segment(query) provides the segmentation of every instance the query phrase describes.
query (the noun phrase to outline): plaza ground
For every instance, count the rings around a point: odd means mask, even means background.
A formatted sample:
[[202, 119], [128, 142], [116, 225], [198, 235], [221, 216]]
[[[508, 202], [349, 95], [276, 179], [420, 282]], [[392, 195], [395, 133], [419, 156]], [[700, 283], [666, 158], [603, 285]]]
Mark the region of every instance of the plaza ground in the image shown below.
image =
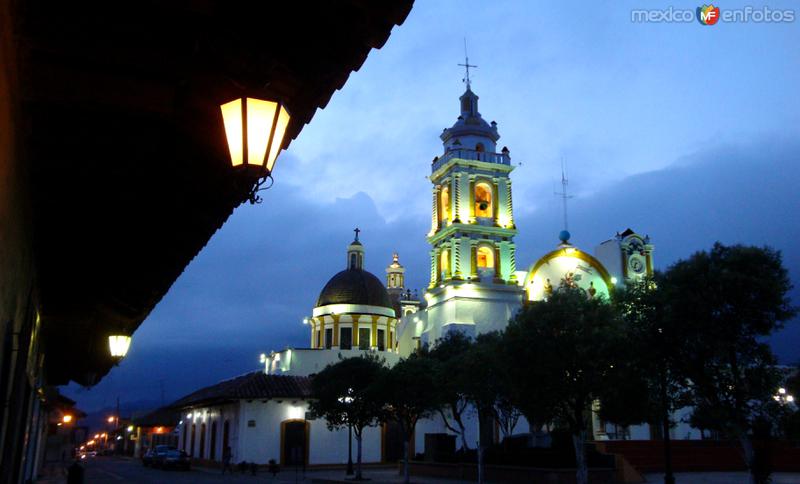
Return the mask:
[[[291, 483], [298, 482], [311, 483], [344, 482], [343, 470], [317, 470], [304, 472], [292, 470], [281, 471], [275, 478], [265, 472], [259, 472], [257, 476], [237, 474], [222, 475], [219, 469], [194, 468], [190, 471], [169, 471], [141, 466], [140, 461], [129, 458], [107, 457], [98, 457], [85, 463], [85, 483], [90, 484], [150, 483], [212, 483], [219, 482], [242, 483]], [[676, 484], [745, 484], [749, 481], [747, 474], [742, 472], [718, 472], [714, 473], [676, 473]], [[372, 484], [391, 483], [398, 483], [403, 481], [395, 469], [367, 469], [364, 474]], [[800, 484], [800, 473], [777, 473], [773, 475], [773, 484]], [[66, 478], [54, 467], [45, 478], [35, 481], [40, 483], [55, 484], [66, 483]], [[454, 484], [460, 481], [417, 477], [411, 480], [416, 483]], [[647, 482], [654, 483], [663, 482], [663, 476], [659, 474], [646, 474]]]

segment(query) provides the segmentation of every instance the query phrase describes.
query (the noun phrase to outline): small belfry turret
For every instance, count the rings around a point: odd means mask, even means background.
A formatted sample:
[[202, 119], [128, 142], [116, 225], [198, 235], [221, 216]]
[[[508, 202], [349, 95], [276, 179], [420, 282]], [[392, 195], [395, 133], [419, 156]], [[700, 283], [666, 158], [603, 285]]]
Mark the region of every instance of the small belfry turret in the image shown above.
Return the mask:
[[363, 269], [364, 263], [364, 249], [362, 244], [360, 243], [359, 238], [360, 228], [354, 229], [355, 234], [355, 238], [347, 248], [347, 268], [351, 270], [359, 270]]
[[392, 256], [392, 262], [387, 266], [386, 271], [387, 276], [386, 283], [387, 290], [392, 297], [396, 299], [400, 297], [403, 293], [405, 281], [404, 280], [405, 269], [399, 262], [399, 254], [395, 251]]

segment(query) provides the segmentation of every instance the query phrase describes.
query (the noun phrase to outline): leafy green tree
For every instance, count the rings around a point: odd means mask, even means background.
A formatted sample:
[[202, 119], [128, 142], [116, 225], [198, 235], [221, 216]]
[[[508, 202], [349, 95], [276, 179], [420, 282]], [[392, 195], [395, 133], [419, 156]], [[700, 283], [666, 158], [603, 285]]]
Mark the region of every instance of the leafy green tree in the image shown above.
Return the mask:
[[699, 252], [673, 265], [666, 273], [666, 285], [669, 289], [671, 324], [686, 325], [692, 329], [685, 332], [683, 357], [691, 383], [690, 396], [693, 409], [692, 421], [695, 426], [709, 428], [740, 441], [753, 483], [762, 480], [752, 439], [755, 426], [772, 406], [780, 377], [775, 365], [776, 359], [763, 339], [781, 326], [796, 313], [787, 295], [791, 285], [779, 252], [770, 249], [737, 245], [728, 247], [718, 243], [708, 252]]
[[[600, 418], [620, 424], [628, 425], [646, 422], [660, 426], [663, 437], [665, 469], [664, 484], [671, 484], [675, 482], [672, 470], [670, 431], [675, 423], [672, 419], [675, 411], [687, 405], [688, 380], [683, 364], [682, 352], [684, 344], [685, 331], [692, 329], [680, 324], [671, 324], [668, 319], [669, 307], [668, 289], [662, 275], [657, 275], [629, 282], [626, 287], [615, 291], [613, 300], [619, 314], [625, 324], [626, 338], [630, 342], [628, 356], [621, 364], [627, 366], [627, 370], [616, 373], [624, 379], [609, 388], [609, 392], [627, 393], [630, 398], [612, 398], [607, 394], [600, 409]], [[621, 408], [614, 407], [614, 402], [623, 403]]]
[[477, 411], [480, 428], [479, 432], [478, 455], [478, 482], [482, 484], [485, 480], [484, 467], [484, 455], [487, 448], [492, 442], [487, 442], [488, 436], [493, 434], [491, 425], [499, 419], [499, 404], [509, 405], [503, 409], [510, 413], [513, 409], [506, 393], [510, 384], [503, 348], [503, 339], [500, 333], [493, 332], [479, 335], [476, 339], [458, 359], [463, 372], [469, 377], [460, 379], [460, 390], [465, 398]]
[[505, 333], [505, 357], [514, 363], [510, 366], [512, 389], [515, 403], [530, 422], [553, 422], [568, 429], [572, 435], [576, 459], [576, 479], [579, 484], [586, 484], [588, 480], [585, 443], [590, 426], [587, 413], [593, 403], [602, 397], [607, 385], [615, 380], [615, 366], [620, 367], [626, 346], [622, 324], [613, 307], [601, 298], [590, 298], [580, 289], [563, 285], [546, 300], [526, 305], [510, 323]]
[[313, 399], [310, 405], [311, 410], [326, 420], [329, 429], [351, 428], [357, 443], [356, 480], [362, 479], [362, 438], [364, 428], [375, 425], [383, 413], [383, 404], [376, 394], [376, 386], [384, 371], [383, 363], [374, 357], [364, 356], [344, 359], [330, 365], [314, 376], [312, 383], [312, 393]]
[[469, 407], [469, 403], [463, 392], [463, 382], [471, 377], [466, 368], [462, 365], [463, 355], [467, 353], [474, 343], [464, 332], [456, 331], [451, 331], [437, 341], [434, 347], [429, 352], [429, 356], [437, 362], [435, 376], [436, 383], [435, 388], [436, 397], [440, 404], [437, 410], [446, 427], [458, 436], [464, 451], [470, 448], [466, 439], [465, 425], [463, 418]]
[[386, 370], [376, 386], [376, 399], [383, 404], [383, 422], [397, 422], [404, 441], [404, 483], [410, 483], [409, 462], [409, 451], [410, 441], [413, 437], [416, 424], [420, 419], [429, 417], [436, 411], [437, 403], [436, 399], [431, 397], [436, 381], [434, 376], [436, 362], [425, 354], [415, 354], [403, 359], [390, 369]]

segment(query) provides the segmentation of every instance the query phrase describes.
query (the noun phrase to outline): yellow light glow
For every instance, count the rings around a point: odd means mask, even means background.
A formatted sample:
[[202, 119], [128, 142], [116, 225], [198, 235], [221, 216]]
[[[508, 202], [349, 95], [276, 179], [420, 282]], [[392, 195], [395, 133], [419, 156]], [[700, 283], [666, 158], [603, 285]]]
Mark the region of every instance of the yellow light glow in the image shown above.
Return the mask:
[[290, 119], [290, 115], [282, 105], [280, 108], [274, 134], [272, 140], [267, 158], [267, 168], [271, 173], [276, 160], [281, 148], [283, 139], [287, 130]]
[[233, 166], [238, 166], [244, 163], [243, 137], [242, 112], [242, 99], [236, 99], [221, 106], [222, 115], [229, 149], [231, 156], [231, 162]]
[[95, 440], [91, 440], [87, 442], [87, 446], [88, 445], [90, 446], [95, 444], [96, 442]]
[[95, 434], [94, 437], [94, 439], [98, 439], [100, 438], [100, 434]]
[[156, 427], [155, 429], [155, 433], [159, 434], [163, 432], [163, 427]]
[[104, 438], [107, 438], [107, 433], [104, 433], [100, 435]]
[[278, 104], [271, 101], [262, 100], [251, 98], [247, 98], [245, 102], [247, 103], [247, 163], [250, 165], [262, 165], [265, 159], [269, 137]]
[[72, 415], [66, 414], [68, 415], [63, 415], [62, 419], [63, 423], [70, 423], [73, 419]]
[[115, 419], [115, 417], [114, 416], [110, 416], [107, 418], [107, 422], [109, 423], [113, 423]]
[[778, 391], [778, 393], [782, 395], [787, 393], [785, 388], [779, 388]]
[[[285, 107], [277, 102], [247, 97], [243, 99], [237, 99], [221, 105], [222, 116], [233, 167], [245, 164], [253, 166], [263, 166], [271, 173], [278, 155], [291, 118]], [[246, 113], [243, 120], [243, 109]], [[247, 147], [245, 146], [245, 131]]]
[[617, 284], [618, 281], [616, 277], [611, 277], [611, 279], [610, 279], [612, 284]]
[[109, 346], [112, 357], [121, 358], [125, 357], [127, 353], [130, 346], [131, 341], [131, 337], [126, 335], [113, 335], [109, 337]]
[[133, 432], [134, 428], [134, 427], [135, 426], [131, 425], [127, 427], [127, 431], [129, 432]]

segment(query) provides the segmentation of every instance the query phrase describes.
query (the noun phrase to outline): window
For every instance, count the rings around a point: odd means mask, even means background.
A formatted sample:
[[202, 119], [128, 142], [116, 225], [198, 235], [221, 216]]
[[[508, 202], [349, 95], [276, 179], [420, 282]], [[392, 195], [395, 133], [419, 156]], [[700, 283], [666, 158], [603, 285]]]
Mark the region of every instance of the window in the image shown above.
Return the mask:
[[441, 279], [446, 279], [448, 276], [450, 267], [450, 263], [449, 258], [450, 254], [448, 249], [444, 249], [441, 253], [440, 260], [440, 269]]
[[209, 458], [213, 461], [216, 457], [216, 444], [217, 428], [217, 424], [215, 420], [211, 425], [210, 436], [210, 454]]
[[475, 207], [474, 209], [476, 217], [493, 217], [493, 211], [492, 188], [488, 183], [479, 183], [475, 185], [474, 194]]
[[332, 328], [326, 328], [325, 331], [325, 348], [330, 350], [332, 346], [333, 330]]
[[370, 332], [371, 332], [369, 328], [359, 328], [359, 349], [364, 350], [368, 350], [370, 347]]
[[475, 150], [478, 152], [482, 152], [481, 153], [485, 151], [485, 147], [484, 147], [483, 143], [477, 143]]
[[383, 351], [386, 349], [385, 340], [385, 330], [381, 329], [378, 329], [377, 332], [377, 346], [379, 351]]
[[351, 253], [350, 256], [350, 269], [356, 269], [357, 267], [357, 257], [355, 253]]
[[494, 268], [494, 255], [492, 249], [489, 247], [483, 246], [478, 248], [477, 253], [477, 265], [479, 269], [485, 269]]
[[205, 445], [206, 429], [206, 425], [204, 422], [202, 425], [201, 423], [200, 434], [200, 442], [199, 453], [200, 451], [199, 458], [204, 460], [205, 456]]
[[317, 333], [317, 342], [316, 347], [318, 348], [322, 348], [323, 346], [323, 330], [324, 329], [320, 328]]
[[450, 200], [449, 187], [445, 186], [441, 188], [440, 199], [440, 221], [449, 222], [450, 218]]
[[196, 425], [192, 423], [191, 430], [191, 444], [189, 456], [195, 457], [195, 445]]
[[348, 327], [344, 327], [346, 328], [341, 328], [340, 333], [340, 348], [348, 350], [352, 348], [352, 328]]

